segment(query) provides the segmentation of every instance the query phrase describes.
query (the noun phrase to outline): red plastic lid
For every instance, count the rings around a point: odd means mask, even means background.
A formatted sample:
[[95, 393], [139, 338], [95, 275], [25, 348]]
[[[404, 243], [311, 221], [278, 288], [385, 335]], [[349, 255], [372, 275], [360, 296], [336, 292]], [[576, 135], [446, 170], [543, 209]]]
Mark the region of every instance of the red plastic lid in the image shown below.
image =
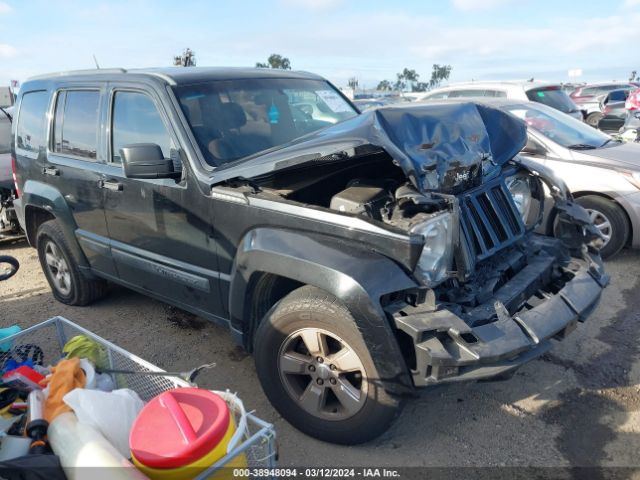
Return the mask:
[[132, 454], [141, 464], [153, 468], [179, 468], [200, 459], [216, 447], [229, 428], [230, 414], [228, 407], [221, 397], [207, 390], [195, 388], [180, 388], [164, 392], [153, 399], [143, 408], [133, 424], [129, 441]]

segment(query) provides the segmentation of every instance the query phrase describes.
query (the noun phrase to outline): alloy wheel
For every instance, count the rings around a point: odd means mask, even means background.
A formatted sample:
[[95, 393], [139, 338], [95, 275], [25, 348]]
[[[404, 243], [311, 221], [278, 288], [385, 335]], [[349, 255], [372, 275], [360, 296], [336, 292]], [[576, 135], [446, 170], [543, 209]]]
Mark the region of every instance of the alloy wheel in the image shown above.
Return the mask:
[[61, 295], [68, 296], [71, 292], [71, 276], [67, 262], [57, 245], [53, 241], [49, 240], [45, 245], [44, 251], [45, 255], [45, 262], [51, 278], [56, 289]]
[[601, 212], [593, 209], [587, 209], [591, 219], [595, 227], [599, 230], [603, 237], [602, 242], [599, 248], [604, 248], [610, 241], [613, 233], [611, 223], [607, 217]]
[[344, 420], [353, 416], [363, 408], [367, 395], [367, 378], [362, 362], [356, 353], [346, 342], [336, 335], [325, 330], [313, 328], [304, 328], [291, 333], [282, 344], [278, 357], [278, 367], [281, 379], [287, 392], [300, 407], [314, 416], [330, 420]]

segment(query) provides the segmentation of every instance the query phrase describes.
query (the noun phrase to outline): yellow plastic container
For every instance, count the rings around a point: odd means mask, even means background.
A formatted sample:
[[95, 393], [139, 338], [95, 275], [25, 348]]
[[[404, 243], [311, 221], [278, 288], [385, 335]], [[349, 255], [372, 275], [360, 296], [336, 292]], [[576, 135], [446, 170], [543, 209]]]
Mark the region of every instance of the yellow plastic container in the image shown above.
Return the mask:
[[[150, 468], [143, 465], [132, 455], [133, 464], [152, 480], [181, 480], [193, 478], [214, 464], [227, 454], [227, 447], [231, 438], [236, 430], [235, 423], [232, 418], [228, 430], [219, 444], [205, 456], [194, 462], [185, 466], [173, 469], [162, 469]], [[211, 478], [225, 480], [239, 477], [233, 475], [232, 468], [246, 468], [248, 465], [245, 454], [241, 454], [228, 463], [223, 471]]]
[[[193, 478], [226, 456], [229, 444], [236, 431], [235, 420], [226, 402], [216, 393], [206, 390], [194, 388], [180, 388], [165, 392], [152, 400], [146, 405], [134, 423], [130, 437], [131, 454], [134, 465], [152, 480], [181, 480]], [[220, 479], [233, 478], [233, 469], [247, 467], [247, 457], [242, 453], [226, 465], [224, 470], [214, 477]]]

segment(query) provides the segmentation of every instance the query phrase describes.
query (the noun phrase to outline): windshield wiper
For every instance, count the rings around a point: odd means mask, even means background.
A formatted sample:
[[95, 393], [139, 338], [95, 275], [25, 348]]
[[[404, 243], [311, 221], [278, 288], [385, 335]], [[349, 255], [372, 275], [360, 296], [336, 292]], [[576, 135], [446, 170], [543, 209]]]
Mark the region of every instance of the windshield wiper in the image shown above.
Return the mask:
[[587, 144], [582, 144], [578, 143], [580, 144], [574, 144], [567, 147], [568, 149], [579, 150], [583, 150], [596, 149], [597, 147]]
[[602, 145], [601, 144], [599, 148], [601, 148], [605, 146], [611, 142], [621, 143], [620, 140], [612, 139], [614, 138], [608, 138]]

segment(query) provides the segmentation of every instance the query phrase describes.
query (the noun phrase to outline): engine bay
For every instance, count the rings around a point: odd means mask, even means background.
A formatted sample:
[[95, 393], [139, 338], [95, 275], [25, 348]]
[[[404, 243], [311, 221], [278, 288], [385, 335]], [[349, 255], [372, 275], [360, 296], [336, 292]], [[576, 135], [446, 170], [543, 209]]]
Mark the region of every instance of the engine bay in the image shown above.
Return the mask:
[[386, 152], [382, 151], [357, 157], [350, 157], [345, 161], [322, 164], [312, 164], [280, 171], [254, 180], [261, 189], [277, 195], [289, 201], [326, 208], [347, 214], [358, 215], [408, 231], [416, 221], [422, 221], [427, 216], [447, 209], [447, 203], [440, 197], [422, 194], [408, 181], [403, 171], [397, 166]]

